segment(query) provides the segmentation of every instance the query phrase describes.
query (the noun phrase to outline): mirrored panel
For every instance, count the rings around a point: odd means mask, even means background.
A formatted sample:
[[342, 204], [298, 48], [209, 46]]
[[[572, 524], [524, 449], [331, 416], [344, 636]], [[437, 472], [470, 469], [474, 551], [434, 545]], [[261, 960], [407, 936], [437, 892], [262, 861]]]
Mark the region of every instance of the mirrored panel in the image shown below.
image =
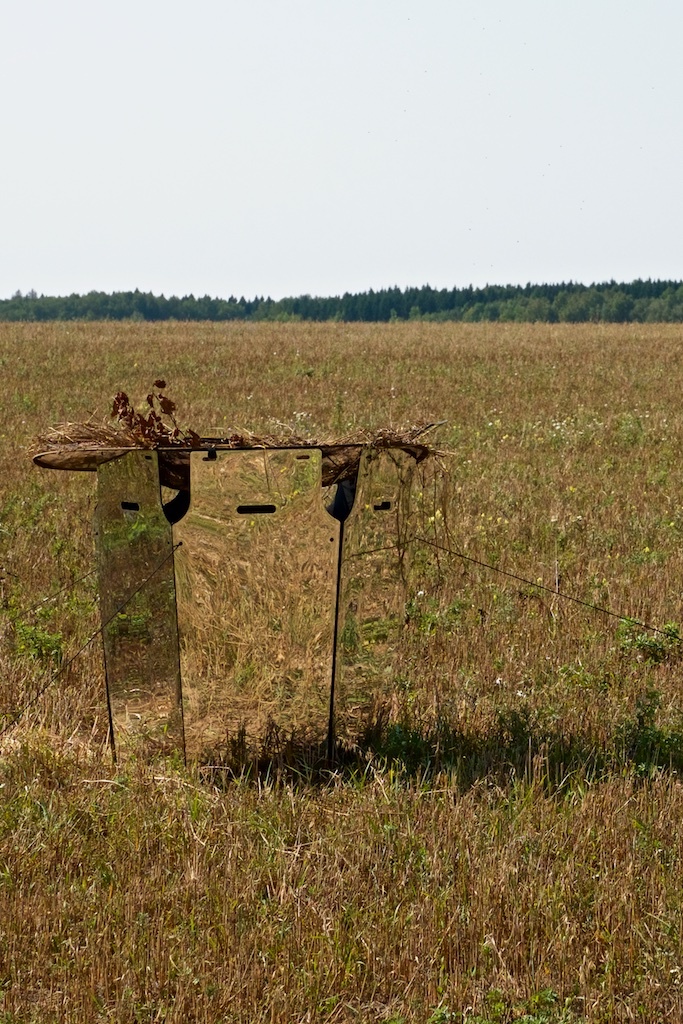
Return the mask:
[[290, 744], [324, 745], [327, 732], [332, 669], [333, 631], [340, 524], [324, 510], [320, 450], [194, 451], [191, 456], [191, 501], [188, 513], [174, 526], [174, 539], [182, 543], [175, 556], [187, 758], [236, 762], [287, 751]]
[[354, 504], [348, 519], [344, 522], [340, 571], [335, 682], [335, 734], [338, 741], [351, 744], [357, 742], [370, 722], [390, 696], [400, 674], [400, 644], [406, 616], [406, 605], [411, 586], [413, 544], [417, 520], [413, 512], [412, 491], [416, 463], [411, 455], [398, 449], [378, 450], [368, 449], [361, 456]]
[[95, 518], [95, 532], [99, 572], [100, 600], [109, 706], [117, 758], [135, 754], [148, 757], [157, 753], [183, 752], [183, 740], [178, 637], [175, 594], [172, 529], [162, 508], [157, 453], [135, 450], [98, 468], [98, 501]]

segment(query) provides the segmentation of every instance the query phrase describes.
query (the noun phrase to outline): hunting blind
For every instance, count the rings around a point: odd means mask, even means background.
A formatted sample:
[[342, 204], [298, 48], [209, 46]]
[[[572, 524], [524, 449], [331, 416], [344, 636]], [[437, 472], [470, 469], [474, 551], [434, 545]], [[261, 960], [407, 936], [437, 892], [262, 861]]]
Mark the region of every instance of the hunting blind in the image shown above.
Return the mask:
[[398, 646], [410, 593], [414, 552], [434, 518], [425, 516], [425, 459], [430, 450], [422, 444], [238, 448], [202, 440], [202, 446], [72, 453], [43, 452], [34, 461], [50, 468], [97, 469], [98, 485], [95, 530], [108, 708], [117, 757], [177, 752], [189, 761], [226, 757], [248, 759], [293, 740], [325, 750], [331, 759], [337, 744], [354, 744], [376, 705], [391, 692]]

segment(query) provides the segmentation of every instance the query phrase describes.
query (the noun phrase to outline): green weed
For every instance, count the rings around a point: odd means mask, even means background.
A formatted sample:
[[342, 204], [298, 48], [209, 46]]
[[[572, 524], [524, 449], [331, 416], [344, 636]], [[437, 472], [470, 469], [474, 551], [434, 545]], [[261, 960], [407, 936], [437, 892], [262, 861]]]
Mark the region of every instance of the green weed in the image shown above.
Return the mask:
[[680, 633], [680, 628], [677, 623], [665, 623], [658, 632], [643, 629], [641, 624], [630, 620], [626, 620], [619, 623], [616, 634], [617, 642], [620, 651], [626, 655], [633, 655], [646, 663], [657, 664], [674, 659], [679, 659], [683, 653], [683, 638]]
[[27, 657], [40, 662], [52, 662], [59, 665], [63, 657], [63, 638], [61, 632], [52, 632], [39, 625], [32, 625], [18, 619], [14, 621], [15, 649], [18, 656]]

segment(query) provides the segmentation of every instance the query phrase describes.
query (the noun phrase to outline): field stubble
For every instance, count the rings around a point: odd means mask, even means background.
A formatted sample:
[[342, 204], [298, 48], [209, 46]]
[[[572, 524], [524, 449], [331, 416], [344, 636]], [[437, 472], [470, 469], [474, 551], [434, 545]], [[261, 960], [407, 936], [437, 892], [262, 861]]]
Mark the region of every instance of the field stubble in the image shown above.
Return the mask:
[[[411, 599], [395, 687], [355, 761], [335, 778], [257, 776], [234, 783], [205, 773], [200, 781], [174, 764], [114, 769], [107, 754], [103, 673], [98, 641], [61, 674], [2, 740], [0, 791], [0, 1004], [6, 1020], [406, 1021], [593, 1021], [677, 1018], [683, 1013], [680, 771], [683, 766], [681, 667], [683, 487], [682, 339], [677, 326], [416, 325], [161, 325], [127, 324], [1, 325], [0, 559], [0, 723], [26, 704], [98, 626], [94, 576], [70, 586], [93, 567], [94, 476], [39, 472], [24, 455], [30, 440], [52, 423], [106, 414], [111, 396], [122, 387], [140, 401], [155, 378], [165, 376], [185, 424], [206, 435], [243, 427], [257, 432], [326, 434], [445, 418], [439, 443], [452, 449], [440, 514], [451, 549], [522, 577], [514, 579], [445, 552], [425, 560], [423, 582]], [[659, 634], [563, 600], [558, 591], [661, 627]]]

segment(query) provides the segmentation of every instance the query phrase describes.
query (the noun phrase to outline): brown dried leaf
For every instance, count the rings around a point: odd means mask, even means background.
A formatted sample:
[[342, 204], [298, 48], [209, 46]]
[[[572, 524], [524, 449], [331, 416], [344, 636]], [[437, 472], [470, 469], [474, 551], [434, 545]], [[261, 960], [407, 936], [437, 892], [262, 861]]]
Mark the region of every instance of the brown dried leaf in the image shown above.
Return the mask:
[[159, 394], [159, 403], [161, 410], [164, 415], [172, 416], [176, 409], [176, 403], [165, 396]]

